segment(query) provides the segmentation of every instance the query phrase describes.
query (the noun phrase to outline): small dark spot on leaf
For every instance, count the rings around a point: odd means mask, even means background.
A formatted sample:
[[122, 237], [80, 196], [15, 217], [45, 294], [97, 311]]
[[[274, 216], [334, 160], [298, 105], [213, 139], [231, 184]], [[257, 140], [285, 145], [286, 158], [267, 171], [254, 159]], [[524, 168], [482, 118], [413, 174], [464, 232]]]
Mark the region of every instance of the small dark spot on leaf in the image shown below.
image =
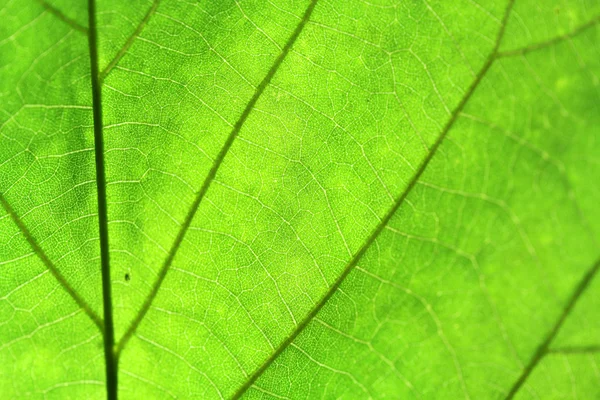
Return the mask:
[[126, 273], [125, 275], [125, 279], [126, 281], [130, 281], [131, 278], [129, 273]]

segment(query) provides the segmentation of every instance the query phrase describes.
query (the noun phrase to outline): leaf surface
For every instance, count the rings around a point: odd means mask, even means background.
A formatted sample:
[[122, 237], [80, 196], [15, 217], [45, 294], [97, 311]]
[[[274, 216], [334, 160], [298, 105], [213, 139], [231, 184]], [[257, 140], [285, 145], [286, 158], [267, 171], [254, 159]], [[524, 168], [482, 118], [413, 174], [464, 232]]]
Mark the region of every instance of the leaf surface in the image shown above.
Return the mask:
[[594, 1], [347, 1], [134, 1], [0, 0], [0, 331], [0, 391], [8, 398], [255, 398], [471, 398], [475, 399], [588, 398], [599, 396], [600, 307], [598, 303], [600, 258], [600, 97], [600, 4]]

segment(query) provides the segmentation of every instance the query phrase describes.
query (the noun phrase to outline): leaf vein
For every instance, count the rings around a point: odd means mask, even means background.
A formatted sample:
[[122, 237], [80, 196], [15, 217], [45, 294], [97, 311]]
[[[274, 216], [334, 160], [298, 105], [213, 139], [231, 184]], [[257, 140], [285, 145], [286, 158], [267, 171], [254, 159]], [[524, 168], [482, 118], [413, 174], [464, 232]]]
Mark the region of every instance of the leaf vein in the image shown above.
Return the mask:
[[598, 259], [586, 273], [577, 285], [568, 300], [563, 310], [543, 342], [539, 346], [528, 364], [523, 370], [521, 374], [511, 388], [505, 399], [508, 400], [513, 399], [519, 390], [542, 359], [550, 352], [549, 347], [567, 318], [571, 313], [579, 299], [588, 287], [591, 282], [600, 269], [600, 259]]
[[338, 278], [321, 299], [289, 336], [284, 340], [276, 350], [233, 395], [232, 400], [239, 399], [283, 352], [308, 325], [333, 295], [356, 266], [367, 250], [380, 234], [415, 186], [450, 130], [481, 81], [497, 57], [498, 49], [504, 33], [506, 24], [515, 0], [509, 0], [505, 13], [492, 50], [485, 63], [470, 86], [465, 95], [452, 113], [449, 120], [415, 173], [406, 188], [400, 195], [391, 208], [375, 228], [362, 246], [346, 266]]
[[600, 15], [599, 15], [569, 32], [542, 42], [536, 43], [517, 49], [499, 52], [497, 56], [499, 58], [518, 56], [523, 55], [552, 46], [566, 40], [571, 39], [589, 29], [600, 23]]
[[119, 342], [116, 351], [117, 355], [119, 354], [133, 334], [146, 314], [158, 291], [163, 282], [175, 256], [191, 224], [193, 218], [209, 188], [214, 180], [218, 170], [241, 129], [258, 100], [266, 88], [284, 60], [309, 19], [316, 5], [318, 0], [312, 0], [305, 12], [302, 19], [294, 31], [289, 38], [283, 49], [258, 87], [231, 131], [215, 160], [184, 220], [171, 248], [171, 249], [160, 270], [157, 278], [150, 293], [144, 302], [140, 310]]
[[0, 203], [20, 230], [29, 244], [33, 251], [40, 259], [46, 267], [60, 284], [80, 307], [90, 318], [99, 329], [103, 331], [104, 327], [101, 319], [86, 302], [85, 300], [78, 295], [73, 287], [68, 282], [62, 273], [58, 269], [54, 263], [50, 260], [24, 223], [1, 193], [0, 194]]
[[44, 8], [50, 13], [74, 29], [88, 36], [88, 28], [80, 24], [76, 21], [67, 16], [60, 10], [47, 2], [43, 0], [37, 0], [40, 5]]
[[94, 143], [94, 151], [96, 179], [98, 218], [98, 223], [100, 242], [101, 270], [104, 323], [103, 338], [105, 361], [107, 400], [117, 400], [117, 385], [118, 381], [117, 360], [114, 350], [114, 330], [110, 265], [107, 201], [106, 186], [102, 109], [101, 83], [99, 78], [96, 12], [96, 5], [95, 0], [88, 0], [88, 22], [89, 26], [88, 43], [90, 62], [90, 75], [92, 95]]
[[150, 19], [154, 14], [161, 0], [154, 0], [152, 5], [148, 10], [141, 22], [138, 25], [136, 29], [128, 39], [122, 48], [118, 52], [115, 56], [99, 74], [99, 81], [102, 83], [115, 66], [117, 65], [122, 58], [129, 50], [133, 43], [140, 34]]

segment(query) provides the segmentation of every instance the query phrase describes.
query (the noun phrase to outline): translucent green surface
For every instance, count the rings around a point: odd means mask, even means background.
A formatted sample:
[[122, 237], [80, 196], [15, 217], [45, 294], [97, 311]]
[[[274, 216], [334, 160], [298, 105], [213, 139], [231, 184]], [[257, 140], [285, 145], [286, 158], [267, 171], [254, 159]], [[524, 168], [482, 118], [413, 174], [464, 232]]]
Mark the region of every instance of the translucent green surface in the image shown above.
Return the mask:
[[[0, 0], [0, 399], [188, 399], [590, 399], [600, 397], [600, 137], [600, 3], [596, 0], [408, 0], [209, 0], [98, 0], [91, 16], [84, 0]], [[104, 165], [106, 180], [97, 180], [97, 165]], [[112, 309], [106, 308], [110, 288]]]

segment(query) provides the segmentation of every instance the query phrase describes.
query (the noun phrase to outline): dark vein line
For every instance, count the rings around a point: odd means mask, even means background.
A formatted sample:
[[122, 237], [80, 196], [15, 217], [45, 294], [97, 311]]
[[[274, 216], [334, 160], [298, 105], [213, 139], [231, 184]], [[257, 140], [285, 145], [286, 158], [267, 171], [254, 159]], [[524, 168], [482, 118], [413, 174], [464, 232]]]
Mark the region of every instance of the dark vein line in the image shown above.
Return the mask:
[[578, 27], [572, 31], [567, 33], [542, 42], [523, 47], [518, 49], [501, 52], [498, 53], [497, 57], [499, 58], [516, 56], [520, 55], [524, 55], [528, 53], [536, 51], [556, 44], [562, 41], [573, 38], [588, 29], [596, 25], [600, 22], [600, 15]]
[[99, 228], [103, 303], [105, 328], [103, 334], [105, 359], [107, 400], [117, 400], [117, 359], [114, 349], [114, 328], [112, 302], [110, 270], [108, 226], [106, 184], [104, 157], [104, 148], [102, 112], [101, 86], [99, 81], [98, 60], [98, 44], [96, 18], [96, 7], [95, 0], [88, 0], [88, 7], [89, 31], [88, 38], [91, 72], [91, 80], [93, 108], [94, 142]]
[[569, 316], [577, 302], [587, 288], [594, 277], [600, 269], [600, 259], [598, 259], [594, 265], [589, 269], [578, 284], [567, 302], [565, 307], [557, 320], [547, 335], [545, 339], [537, 349], [534, 355], [517, 380], [513, 385], [505, 399], [508, 400], [513, 399], [516, 394], [541, 360], [549, 351], [549, 346], [558, 333], [565, 320]]
[[299, 24], [289, 38], [286, 44], [265, 77], [257, 87], [254, 94], [246, 106], [243, 112], [230, 133], [216, 158], [195, 199], [179, 231], [167, 257], [164, 262], [150, 293], [130, 326], [117, 345], [116, 353], [119, 354], [133, 334], [148, 311], [166, 275], [199, 206], [208, 190], [215, 177], [217, 172], [238, 134], [258, 100], [284, 60], [308, 21], [316, 5], [318, 0], [312, 0], [310, 4], [307, 8]]
[[102, 71], [99, 75], [99, 79], [101, 83], [103, 82], [106, 77], [128, 51], [137, 37], [138, 37], [152, 16], [155, 12], [161, 0], [154, 0], [153, 3], [136, 29], [128, 39], [124, 45], [119, 51], [116, 55]]
[[61, 11], [52, 5], [43, 0], [37, 0], [39, 4], [56, 17], [70, 26], [74, 29], [84, 34], [88, 35], [88, 28], [80, 24], [76, 21], [72, 19], [67, 16]]
[[327, 292], [295, 329], [280, 345], [272, 354], [234, 394], [232, 400], [239, 399], [308, 325], [338, 289], [385, 227], [410, 193], [434, 156], [467, 103], [496, 58], [501, 40], [504, 34], [506, 23], [515, 0], [510, 0], [507, 7], [499, 30], [496, 39], [494, 47], [486, 61], [448, 121], [416, 172], [411, 179], [408, 185], [370, 235], [362, 246], [346, 266], [341, 274]]
[[23, 234], [29, 244], [34, 252], [53, 275], [60, 284], [74, 300], [78, 305], [90, 318], [98, 328], [102, 331], [104, 330], [103, 322], [100, 318], [85, 301], [84, 299], [80, 297], [62, 274], [54, 264], [48, 257], [26, 226], [13, 209], [1, 193], [0, 194], [0, 202], [11, 218]]
[[552, 348], [548, 349], [547, 354], [587, 354], [600, 353], [600, 345], [590, 345], [592, 346], [570, 347], [566, 347]]

